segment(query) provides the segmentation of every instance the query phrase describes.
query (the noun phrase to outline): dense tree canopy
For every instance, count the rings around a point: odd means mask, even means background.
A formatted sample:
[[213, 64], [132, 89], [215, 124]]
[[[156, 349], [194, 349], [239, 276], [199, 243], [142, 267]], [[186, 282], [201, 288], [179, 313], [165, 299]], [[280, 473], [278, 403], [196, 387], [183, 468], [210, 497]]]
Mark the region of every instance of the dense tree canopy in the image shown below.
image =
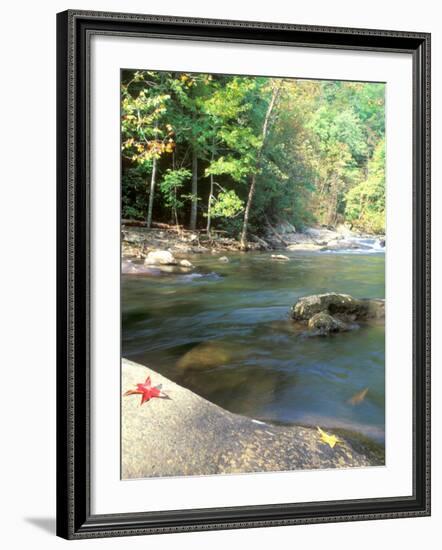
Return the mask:
[[316, 223], [331, 225], [346, 222], [361, 230], [380, 233], [384, 231], [385, 203], [385, 155], [384, 88], [383, 84], [334, 81], [321, 81], [147, 71], [123, 71], [121, 87], [122, 109], [122, 217], [146, 221], [148, 227], [154, 221], [172, 223], [205, 230], [221, 229], [240, 239], [245, 248], [250, 233], [259, 235], [265, 223], [288, 221], [298, 227]]

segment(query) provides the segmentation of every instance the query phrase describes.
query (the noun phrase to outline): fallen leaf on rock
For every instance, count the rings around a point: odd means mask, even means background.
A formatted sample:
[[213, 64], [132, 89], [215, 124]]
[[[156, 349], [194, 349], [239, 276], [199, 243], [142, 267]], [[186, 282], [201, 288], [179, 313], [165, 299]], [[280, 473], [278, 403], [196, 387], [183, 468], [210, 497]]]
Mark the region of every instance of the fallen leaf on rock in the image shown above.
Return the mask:
[[124, 396], [128, 396], [136, 394], [142, 395], [140, 406], [146, 402], [153, 398], [161, 398], [170, 399], [161, 389], [161, 385], [153, 387], [151, 384], [151, 379], [149, 375], [145, 382], [136, 384], [137, 388], [133, 390], [129, 390], [125, 392]]
[[317, 429], [320, 435], [321, 439], [322, 442], [329, 445], [332, 449], [338, 443], [342, 442], [341, 441], [338, 437], [332, 434], [329, 434], [324, 431], [318, 426], [317, 425]]

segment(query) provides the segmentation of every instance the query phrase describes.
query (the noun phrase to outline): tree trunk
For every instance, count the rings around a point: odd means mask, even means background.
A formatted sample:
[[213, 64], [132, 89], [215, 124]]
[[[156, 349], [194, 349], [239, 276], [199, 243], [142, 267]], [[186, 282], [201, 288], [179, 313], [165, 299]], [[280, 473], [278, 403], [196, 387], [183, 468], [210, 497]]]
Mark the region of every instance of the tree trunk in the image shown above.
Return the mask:
[[[172, 217], [176, 225], [178, 231], [179, 225], [177, 209], [176, 203], [177, 205], [177, 189], [175, 185], [174, 190], [174, 205], [172, 209]], [[172, 168], [175, 172], [175, 151], [173, 151], [172, 158]]]
[[[211, 210], [213, 197], [214, 181], [213, 174], [210, 174], [210, 188], [208, 201], [207, 214], [207, 224], [206, 228], [207, 234], [210, 239], [211, 217]], [[212, 144], [211, 164], [214, 160], [214, 144]]]
[[198, 161], [196, 151], [194, 147], [192, 154], [192, 187], [191, 191], [192, 195], [191, 209], [190, 226], [191, 231], [196, 229], [197, 219], [198, 194], [198, 178], [197, 180]]
[[247, 233], [251, 206], [253, 199], [255, 191], [256, 185], [256, 174], [253, 174], [249, 190], [246, 206], [244, 214], [243, 224], [240, 241], [240, 250], [247, 250]]
[[147, 220], [146, 224], [148, 229], [151, 227], [152, 221], [153, 206], [155, 189], [156, 178], [157, 164], [157, 159], [155, 156], [153, 159], [152, 171], [150, 185], [150, 190], [148, 206]]
[[210, 237], [211, 221], [211, 210], [213, 195], [213, 191], [214, 183], [213, 176], [211, 173], [210, 178], [210, 189], [208, 202], [207, 221], [207, 226], [206, 228], [208, 236]]
[[[253, 173], [250, 186], [245, 210], [242, 230], [240, 240], [240, 250], [247, 250], [247, 235], [250, 213], [256, 187], [256, 173]], [[268, 130], [270, 118], [273, 109], [281, 89], [281, 84], [273, 88], [272, 95], [265, 117], [261, 135], [262, 139], [261, 146], [258, 152], [256, 167], [258, 172], [260, 167], [263, 149]]]

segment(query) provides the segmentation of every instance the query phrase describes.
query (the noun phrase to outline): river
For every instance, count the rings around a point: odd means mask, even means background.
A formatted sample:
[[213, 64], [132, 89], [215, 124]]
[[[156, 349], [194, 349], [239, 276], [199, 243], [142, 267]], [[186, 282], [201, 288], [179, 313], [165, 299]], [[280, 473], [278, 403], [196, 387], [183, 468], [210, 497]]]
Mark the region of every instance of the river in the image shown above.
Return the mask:
[[[350, 429], [382, 443], [385, 434], [384, 326], [372, 326], [327, 337], [309, 337], [295, 332], [289, 317], [290, 308], [300, 296], [334, 291], [362, 298], [384, 298], [385, 255], [378, 247], [366, 251], [336, 252], [284, 252], [291, 261], [271, 261], [269, 253], [229, 254], [230, 263], [222, 263], [213, 255], [194, 255], [191, 259], [196, 268], [192, 273], [164, 273], [155, 275], [122, 275], [122, 356], [151, 367], [170, 379], [230, 411], [264, 421]], [[368, 391], [361, 403], [351, 404], [348, 400], [367, 387]]]

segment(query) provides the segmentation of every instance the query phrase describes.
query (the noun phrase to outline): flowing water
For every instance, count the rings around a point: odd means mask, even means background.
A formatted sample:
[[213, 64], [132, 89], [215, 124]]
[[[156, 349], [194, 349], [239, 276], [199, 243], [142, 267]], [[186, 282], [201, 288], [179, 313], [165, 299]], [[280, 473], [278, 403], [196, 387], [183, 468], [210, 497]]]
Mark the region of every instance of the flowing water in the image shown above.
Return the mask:
[[[333, 291], [348, 294], [361, 298], [384, 298], [384, 255], [378, 244], [369, 242], [370, 247], [359, 250], [332, 252], [284, 252], [291, 261], [271, 261], [269, 253], [229, 254], [230, 263], [221, 263], [217, 256], [201, 255], [191, 257], [196, 269], [191, 273], [166, 273], [153, 270], [151, 275], [122, 275], [122, 356], [149, 366], [185, 387], [230, 411], [266, 421], [352, 429], [379, 441], [384, 440], [384, 326], [367, 326], [350, 332], [324, 337], [309, 337], [295, 330], [289, 316], [290, 307], [302, 296]], [[351, 398], [366, 388], [368, 392], [359, 403], [351, 404]]]

